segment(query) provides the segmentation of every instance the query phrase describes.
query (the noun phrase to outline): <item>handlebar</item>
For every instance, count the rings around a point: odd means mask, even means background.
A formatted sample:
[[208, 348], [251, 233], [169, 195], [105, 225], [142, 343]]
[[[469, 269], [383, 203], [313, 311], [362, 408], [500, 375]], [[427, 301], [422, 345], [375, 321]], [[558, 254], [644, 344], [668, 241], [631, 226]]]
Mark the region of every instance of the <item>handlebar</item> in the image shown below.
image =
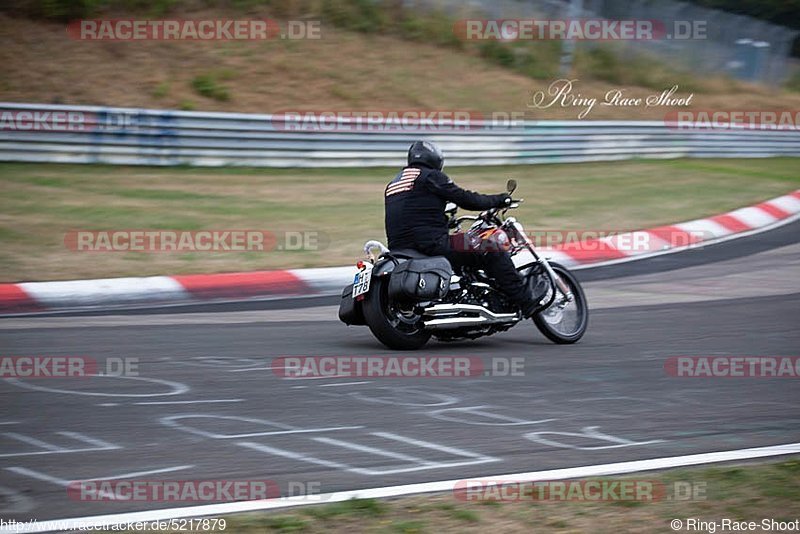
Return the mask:
[[499, 207], [491, 208], [481, 213], [481, 217], [485, 214], [489, 214], [493, 215], [501, 211], [505, 212], [509, 209], [514, 209], [518, 208], [520, 203], [524, 202], [524, 199], [514, 199], [512, 198], [510, 204]]
[[[452, 209], [444, 211], [449, 217], [448, 227], [455, 228], [464, 220], [471, 220], [496, 218], [498, 212], [505, 212], [510, 209], [516, 209], [525, 200], [511, 198], [508, 205], [492, 208], [481, 212], [478, 216], [461, 216], [456, 218], [455, 215], [457, 206], [451, 203]], [[516, 183], [514, 183], [514, 187], [511, 191], [516, 188]]]

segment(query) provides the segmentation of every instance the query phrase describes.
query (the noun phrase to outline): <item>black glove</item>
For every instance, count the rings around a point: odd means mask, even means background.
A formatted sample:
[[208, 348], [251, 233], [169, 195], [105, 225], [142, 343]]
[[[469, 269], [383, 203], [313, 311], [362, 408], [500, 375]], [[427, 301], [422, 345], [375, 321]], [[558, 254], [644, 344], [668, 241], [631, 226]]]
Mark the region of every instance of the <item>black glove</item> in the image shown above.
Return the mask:
[[512, 202], [512, 198], [511, 195], [507, 193], [505, 193], [497, 195], [498, 199], [498, 203], [497, 207], [502, 208], [510, 206]]

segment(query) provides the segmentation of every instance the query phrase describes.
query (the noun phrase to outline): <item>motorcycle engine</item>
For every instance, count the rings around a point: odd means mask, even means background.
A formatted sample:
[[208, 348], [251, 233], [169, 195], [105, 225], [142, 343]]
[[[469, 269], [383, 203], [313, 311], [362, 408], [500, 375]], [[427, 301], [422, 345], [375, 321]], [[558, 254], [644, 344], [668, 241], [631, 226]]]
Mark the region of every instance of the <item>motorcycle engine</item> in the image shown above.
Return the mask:
[[492, 287], [491, 281], [481, 270], [476, 273], [469, 273], [473, 276], [467, 275], [461, 282], [462, 286], [465, 290], [458, 302], [483, 306], [494, 312], [511, 312], [515, 310], [507, 297], [501, 292]]
[[[462, 292], [452, 301], [456, 303], [469, 304], [482, 306], [496, 313], [513, 313], [516, 308], [505, 295], [491, 287], [490, 281], [482, 271], [464, 273], [460, 282]], [[443, 341], [454, 341], [462, 339], [474, 339], [499, 331], [507, 330], [511, 326], [493, 325], [482, 326], [436, 332], [434, 336]]]

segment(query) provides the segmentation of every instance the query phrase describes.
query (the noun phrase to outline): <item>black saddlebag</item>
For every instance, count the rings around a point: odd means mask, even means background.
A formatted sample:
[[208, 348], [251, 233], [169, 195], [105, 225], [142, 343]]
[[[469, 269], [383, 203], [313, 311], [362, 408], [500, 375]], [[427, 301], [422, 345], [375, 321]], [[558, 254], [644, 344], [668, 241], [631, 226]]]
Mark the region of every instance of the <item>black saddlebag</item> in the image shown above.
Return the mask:
[[438, 300], [444, 298], [448, 291], [453, 270], [448, 260], [443, 255], [423, 258], [411, 259], [400, 264], [392, 271], [388, 287], [388, 293], [391, 298], [399, 300], [424, 301]]

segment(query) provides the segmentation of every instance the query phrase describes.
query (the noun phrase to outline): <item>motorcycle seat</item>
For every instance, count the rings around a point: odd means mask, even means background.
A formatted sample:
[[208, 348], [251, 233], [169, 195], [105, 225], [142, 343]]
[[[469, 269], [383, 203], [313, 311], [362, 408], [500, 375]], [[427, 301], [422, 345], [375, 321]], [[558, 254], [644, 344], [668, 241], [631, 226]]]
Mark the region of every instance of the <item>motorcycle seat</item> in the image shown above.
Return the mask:
[[397, 258], [410, 259], [423, 259], [433, 257], [424, 254], [416, 250], [412, 249], [397, 249], [389, 251], [389, 255]]

